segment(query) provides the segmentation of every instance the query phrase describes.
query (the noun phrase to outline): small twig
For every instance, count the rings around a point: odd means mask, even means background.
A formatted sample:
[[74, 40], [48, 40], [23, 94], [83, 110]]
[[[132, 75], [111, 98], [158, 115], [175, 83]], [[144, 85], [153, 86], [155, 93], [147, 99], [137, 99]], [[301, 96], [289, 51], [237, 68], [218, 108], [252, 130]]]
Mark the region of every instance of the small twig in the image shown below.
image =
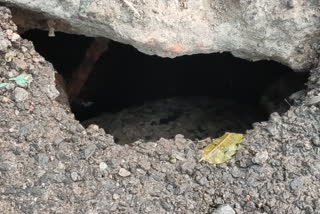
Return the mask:
[[130, 9], [132, 10], [134, 14], [138, 17], [140, 17], [140, 15], [138, 11], [132, 4], [133, 3], [126, 1], [128, 0], [123, 0], [123, 1], [129, 8]]
[[291, 107], [292, 106], [286, 98], [283, 100]]

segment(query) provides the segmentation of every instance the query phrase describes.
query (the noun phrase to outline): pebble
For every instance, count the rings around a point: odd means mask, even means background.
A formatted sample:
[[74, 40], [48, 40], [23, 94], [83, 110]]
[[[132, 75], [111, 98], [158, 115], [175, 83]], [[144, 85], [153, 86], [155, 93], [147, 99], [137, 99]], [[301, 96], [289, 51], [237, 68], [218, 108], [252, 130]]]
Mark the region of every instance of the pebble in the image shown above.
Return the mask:
[[38, 161], [40, 166], [45, 167], [46, 167], [49, 161], [49, 158], [47, 154], [43, 153], [39, 153], [38, 156]]
[[26, 53], [28, 51], [27, 47], [23, 46], [22, 45], [21, 49], [23, 53]]
[[141, 161], [140, 159], [139, 165], [141, 168], [147, 171], [148, 170], [150, 170], [151, 166], [150, 162], [148, 160], [144, 159], [142, 159]]
[[295, 192], [296, 193], [302, 188], [304, 184], [304, 180], [305, 180], [303, 176], [302, 176], [295, 178], [290, 184], [290, 186], [291, 190]]
[[16, 53], [12, 51], [10, 51], [6, 53], [4, 57], [5, 61], [7, 62], [11, 62], [12, 60], [16, 55]]
[[71, 172], [71, 178], [74, 182], [75, 181], [79, 180], [80, 176], [75, 172]]
[[185, 140], [184, 135], [178, 134], [175, 136], [175, 142], [184, 144], [185, 142], [186, 144], [186, 138]]
[[13, 78], [19, 75], [19, 74], [16, 70], [12, 69], [7, 73], [8, 78]]
[[221, 205], [221, 206], [216, 209], [216, 210], [211, 213], [212, 214], [235, 214], [235, 212], [230, 205]]
[[232, 175], [234, 178], [238, 178], [242, 176], [242, 174], [239, 168], [235, 167], [233, 167], [230, 171]]
[[88, 160], [90, 156], [91, 157], [93, 155], [97, 147], [95, 144], [91, 144], [87, 146], [84, 151], [84, 155], [86, 160]]
[[28, 93], [25, 89], [18, 87], [14, 90], [14, 98], [16, 102], [21, 102], [27, 100], [29, 96], [29, 91]]
[[113, 199], [115, 200], [117, 200], [121, 197], [117, 194], [113, 194]]
[[297, 100], [302, 98], [305, 93], [305, 91], [303, 90], [299, 90], [301, 91], [298, 91], [289, 96], [289, 99], [292, 100]]
[[16, 131], [16, 129], [14, 125], [13, 127], [9, 128], [9, 132], [11, 133], [15, 131]]
[[271, 123], [269, 123], [266, 127], [266, 131], [270, 133], [271, 135], [276, 136], [279, 132], [276, 125]]
[[0, 163], [0, 171], [4, 171], [2, 172], [7, 171], [9, 170], [9, 167], [7, 163], [1, 162]]
[[320, 96], [314, 96], [310, 98], [306, 101], [307, 106], [308, 105], [312, 105], [316, 104], [320, 102]]
[[131, 175], [131, 173], [127, 170], [123, 168], [120, 168], [119, 173], [118, 174], [122, 177], [127, 177]]
[[173, 164], [176, 164], [177, 163], [177, 159], [176, 158], [172, 158], [171, 160], [170, 158], [170, 162]]
[[15, 42], [16, 41], [20, 38], [19, 34], [15, 33], [14, 32], [11, 36], [11, 41]]
[[268, 160], [268, 152], [266, 151], [263, 151], [256, 153], [255, 157], [252, 159], [253, 162], [257, 164], [262, 165]]
[[24, 60], [20, 59], [14, 59], [14, 64], [16, 68], [17, 69], [21, 71], [25, 71], [28, 67], [28, 65]]
[[2, 100], [3, 103], [5, 103], [9, 102], [9, 98], [5, 97], [3, 97]]
[[9, 46], [11, 45], [10, 41], [9, 41], [5, 39], [4, 40], [4, 35], [1, 31], [0, 33], [0, 51], [5, 52], [7, 51]]
[[95, 124], [90, 124], [92, 125], [89, 125], [87, 129], [93, 131], [98, 131], [99, 130], [99, 126]]
[[10, 36], [14, 33], [13, 32], [11, 29], [7, 29], [9, 30], [6, 30], [7, 35]]
[[104, 170], [108, 168], [108, 166], [105, 162], [101, 162], [99, 165], [100, 170]]

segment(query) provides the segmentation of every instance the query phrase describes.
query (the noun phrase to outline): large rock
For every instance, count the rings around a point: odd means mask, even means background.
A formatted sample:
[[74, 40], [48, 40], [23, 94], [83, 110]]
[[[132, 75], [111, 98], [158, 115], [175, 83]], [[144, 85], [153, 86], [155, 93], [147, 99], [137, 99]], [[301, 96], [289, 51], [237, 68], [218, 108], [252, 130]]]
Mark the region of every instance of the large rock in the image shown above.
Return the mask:
[[[290, 0], [273, 1], [267, 0], [234, 0], [230, 1], [218, 0], [214, 1], [206, 0], [177, 0], [173, 1], [143, 0], [67, 0], [63, 1], [57, 0], [0, 0], [2, 3], [13, 5], [19, 9], [15, 11], [15, 22], [26, 28], [35, 28], [48, 29], [47, 23], [58, 31], [70, 32], [90, 36], [103, 36], [124, 43], [132, 45], [144, 53], [168, 57], [172, 57], [189, 54], [231, 51], [236, 56], [250, 60], [271, 59], [287, 65], [296, 70], [306, 69], [313, 65], [317, 53], [320, 29], [320, 21], [319, 2], [315, 0], [310, 1]], [[37, 12], [31, 14], [25, 11]]]

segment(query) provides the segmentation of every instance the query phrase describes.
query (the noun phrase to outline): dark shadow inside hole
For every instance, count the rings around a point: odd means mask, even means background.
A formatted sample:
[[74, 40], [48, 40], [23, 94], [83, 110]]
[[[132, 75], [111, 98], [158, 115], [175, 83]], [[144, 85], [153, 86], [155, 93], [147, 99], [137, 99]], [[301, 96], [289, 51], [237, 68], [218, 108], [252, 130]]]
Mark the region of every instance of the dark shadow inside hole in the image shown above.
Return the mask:
[[[216, 54], [202, 54], [179, 57], [172, 59], [146, 55], [139, 52], [133, 47], [115, 42], [111, 42], [109, 50], [100, 57], [79, 97], [84, 102], [71, 106], [76, 118], [86, 125], [94, 122], [114, 136], [119, 143], [129, 143], [139, 139], [147, 141], [155, 141], [161, 137], [171, 138], [178, 134], [182, 134], [193, 140], [208, 137], [217, 137], [227, 131], [244, 133], [255, 122], [267, 120], [270, 112], [274, 111], [285, 112], [291, 105], [286, 98], [291, 94], [302, 89], [307, 79], [308, 73], [295, 73], [287, 67], [272, 61], [266, 61], [252, 62], [237, 58], [228, 53]], [[32, 40], [38, 52], [54, 65], [57, 71], [64, 77], [66, 81], [70, 81], [72, 73], [82, 61], [86, 51], [93, 39], [88, 37], [59, 33], [53, 38], [47, 36], [47, 32], [34, 30], [25, 33], [22, 37]]]

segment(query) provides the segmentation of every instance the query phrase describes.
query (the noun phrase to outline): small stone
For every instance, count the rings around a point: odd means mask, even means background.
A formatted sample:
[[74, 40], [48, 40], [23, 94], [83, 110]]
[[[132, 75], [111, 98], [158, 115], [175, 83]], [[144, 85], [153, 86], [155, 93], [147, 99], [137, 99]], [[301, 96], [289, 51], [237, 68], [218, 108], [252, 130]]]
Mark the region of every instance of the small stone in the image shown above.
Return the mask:
[[87, 129], [91, 131], [98, 131], [99, 130], [99, 126], [95, 124], [90, 124], [92, 125], [89, 125]]
[[230, 171], [232, 176], [235, 178], [238, 178], [242, 176], [242, 174], [239, 168], [237, 167], [233, 167]]
[[10, 70], [7, 74], [8, 79], [9, 78], [13, 78], [19, 75], [19, 73], [15, 70], [14, 69]]
[[208, 181], [206, 177], [198, 176], [196, 177], [196, 181], [199, 185], [204, 186], [208, 184]]
[[174, 159], [181, 161], [185, 161], [186, 159], [184, 156], [184, 154], [179, 152], [175, 152], [173, 156], [171, 157]]
[[293, 180], [290, 184], [290, 185], [291, 191], [292, 189], [295, 193], [297, 192], [303, 187], [304, 183], [304, 177], [300, 176], [302, 177], [298, 177]]
[[317, 135], [315, 135], [311, 137], [311, 140], [312, 144], [318, 147], [320, 146], [320, 137]]
[[303, 90], [299, 90], [301, 91], [298, 91], [290, 95], [289, 98], [291, 100], [297, 100], [302, 98], [302, 97], [305, 93], [305, 91]]
[[113, 196], [112, 196], [114, 200], [117, 200], [121, 197], [117, 194], [113, 194]]
[[16, 41], [20, 38], [19, 34], [15, 33], [13, 33], [11, 37], [11, 41]]
[[21, 102], [27, 100], [29, 96], [29, 91], [28, 93], [25, 89], [18, 87], [14, 90], [14, 97], [16, 102]]
[[271, 112], [270, 119], [272, 121], [277, 122], [281, 122], [281, 117], [278, 112], [273, 112], [272, 114]]
[[8, 40], [4, 38], [4, 34], [1, 32], [0, 33], [0, 51], [7, 52], [8, 48], [11, 44], [12, 43]]
[[118, 174], [122, 177], [127, 177], [131, 175], [131, 173], [127, 170], [123, 168], [120, 168], [119, 173]]
[[46, 92], [50, 99], [54, 99], [59, 96], [59, 93], [55, 86], [56, 85], [49, 85], [47, 88]]
[[170, 161], [172, 164], [176, 164], [177, 160], [176, 158], [172, 158], [171, 160], [170, 158]]
[[146, 159], [142, 159], [139, 163], [139, 166], [143, 169], [147, 171], [148, 170], [150, 170], [151, 166], [150, 162]]
[[270, 133], [271, 135], [276, 136], [279, 132], [275, 124], [271, 124], [269, 123], [266, 127], [266, 131]]
[[24, 46], [22, 46], [21, 49], [23, 53], [27, 52], [29, 50]]
[[80, 177], [77, 172], [71, 172], [71, 178], [73, 181], [77, 181], [81, 178]]
[[10, 51], [6, 53], [4, 57], [5, 61], [7, 62], [11, 62], [12, 60], [16, 55], [16, 53], [12, 51]]
[[230, 205], [222, 205], [220, 206], [215, 210], [210, 214], [235, 214], [235, 212]]
[[306, 141], [304, 144], [306, 150], [309, 151], [313, 148], [312, 145], [312, 144], [310, 141]]
[[5, 103], [9, 102], [9, 98], [5, 97], [3, 97], [2, 100], [3, 103]]
[[165, 210], [165, 211], [170, 212], [173, 210], [171, 201], [168, 199], [161, 199], [160, 202], [161, 207]]
[[11, 36], [13, 33], [14, 32], [10, 29], [9, 28], [6, 32], [8, 36]]
[[294, 8], [296, 4], [297, 3], [292, 0], [288, 0], [287, 3], [287, 8], [290, 9]]
[[91, 157], [93, 155], [97, 147], [95, 144], [91, 144], [87, 146], [84, 151], [84, 155], [86, 160], [88, 160], [90, 156]]
[[45, 61], [43, 57], [39, 56], [36, 56], [32, 58], [32, 61], [36, 63], [44, 62]]
[[25, 71], [28, 67], [28, 65], [24, 60], [18, 59], [14, 59], [13, 61], [16, 69], [21, 71]]
[[257, 164], [262, 165], [268, 160], [268, 152], [266, 151], [263, 151], [256, 153], [255, 157], [252, 159], [253, 162]]
[[186, 143], [186, 140], [183, 135], [179, 134], [178, 133], [175, 137], [175, 142], [182, 143]]
[[187, 202], [187, 209], [189, 210], [193, 210], [195, 208], [194, 204], [189, 202], [188, 204]]
[[9, 167], [7, 163], [1, 162], [0, 163], [0, 171], [8, 171], [9, 169]]
[[105, 162], [101, 162], [99, 165], [100, 170], [104, 170], [108, 168], [108, 166]]
[[310, 98], [306, 101], [307, 106], [308, 105], [312, 105], [316, 104], [320, 102], [320, 96], [314, 96]]
[[38, 156], [38, 161], [40, 166], [44, 167], [47, 166], [48, 162], [49, 162], [49, 158], [46, 154], [42, 153], [41, 152]]

